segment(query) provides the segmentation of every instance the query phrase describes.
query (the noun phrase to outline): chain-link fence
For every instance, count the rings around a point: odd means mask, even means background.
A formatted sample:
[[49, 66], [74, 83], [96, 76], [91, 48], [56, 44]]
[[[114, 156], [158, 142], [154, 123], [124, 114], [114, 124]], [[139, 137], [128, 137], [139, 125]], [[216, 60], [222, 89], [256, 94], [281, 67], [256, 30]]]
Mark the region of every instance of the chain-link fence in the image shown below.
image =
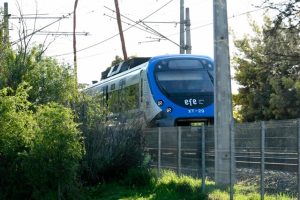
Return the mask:
[[[231, 170], [231, 174], [235, 179], [235, 183], [243, 183], [257, 186], [263, 200], [265, 193], [277, 194], [282, 193], [286, 193], [299, 197], [300, 191], [300, 164], [300, 119], [296, 120], [276, 121], [236, 124], [232, 129], [234, 145], [233, 151], [230, 155], [234, 155], [234, 159], [230, 159], [235, 170]], [[170, 169], [176, 171], [180, 176], [181, 174], [190, 175], [202, 179], [202, 188], [205, 189], [205, 180], [209, 179], [214, 180], [215, 168], [214, 130], [212, 126], [203, 126], [201, 127], [168, 127], [154, 128], [145, 130], [145, 138], [146, 150], [151, 158], [151, 166], [157, 169], [159, 174], [162, 169]]]

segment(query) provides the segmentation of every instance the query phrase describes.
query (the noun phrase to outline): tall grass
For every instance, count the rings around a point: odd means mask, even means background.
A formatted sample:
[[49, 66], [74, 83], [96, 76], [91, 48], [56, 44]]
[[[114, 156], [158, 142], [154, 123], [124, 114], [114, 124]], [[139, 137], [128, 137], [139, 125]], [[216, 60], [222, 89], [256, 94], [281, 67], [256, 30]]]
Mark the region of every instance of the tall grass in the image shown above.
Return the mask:
[[[213, 181], [206, 181], [206, 190], [204, 194], [201, 190], [201, 180], [192, 178], [187, 176], [177, 176], [175, 172], [171, 171], [163, 171], [159, 179], [153, 171], [148, 171], [145, 169], [140, 169], [136, 171], [134, 170], [129, 172], [125, 180], [118, 182], [97, 185], [96, 187], [90, 187], [85, 190], [86, 199], [93, 200], [114, 200], [118, 199], [127, 200], [200, 200], [230, 200], [230, 193], [229, 188], [218, 188]], [[252, 185], [237, 184], [234, 188], [234, 199], [243, 200], [260, 200], [260, 196], [258, 187]], [[295, 199], [297, 198], [283, 194], [275, 195], [270, 195], [266, 194], [264, 198], [267, 200], [286, 200]], [[138, 179], [139, 175], [141, 175], [141, 179]]]

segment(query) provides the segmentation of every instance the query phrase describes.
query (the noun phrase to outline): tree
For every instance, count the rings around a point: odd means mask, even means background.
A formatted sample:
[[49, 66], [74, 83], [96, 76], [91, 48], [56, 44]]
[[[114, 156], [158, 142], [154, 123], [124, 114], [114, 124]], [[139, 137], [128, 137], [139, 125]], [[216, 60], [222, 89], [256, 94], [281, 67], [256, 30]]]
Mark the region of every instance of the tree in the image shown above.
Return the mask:
[[24, 55], [25, 52], [20, 52], [16, 53], [8, 48], [4, 54], [4, 59], [2, 67], [0, 69], [2, 72], [0, 75], [0, 88], [9, 87], [16, 89], [20, 83], [24, 81], [32, 86], [32, 90], [29, 91], [29, 100], [36, 104], [41, 104], [51, 102], [55, 102], [67, 105], [75, 99], [77, 92], [75, 85], [75, 78], [72, 70], [70, 66], [66, 65], [58, 64], [54, 59], [42, 56], [41, 55], [42, 48], [41, 50], [39, 46], [33, 48], [28, 51], [27, 55]]
[[277, 11], [278, 15], [274, 18], [273, 22], [274, 26], [273, 29], [276, 30], [284, 23], [288, 22], [292, 22], [289, 24], [289, 28], [292, 28], [299, 27], [300, 23], [299, 19], [300, 13], [300, 2], [299, 0], [295, 0], [283, 1], [275, 2], [272, 0], [264, 0], [263, 2], [263, 6], [264, 6], [272, 10], [273, 10]]
[[239, 40], [235, 39], [234, 43], [239, 51], [233, 58], [234, 66], [236, 71], [235, 78], [241, 86], [239, 93], [235, 98], [236, 104], [240, 106], [240, 112], [243, 121], [267, 120], [272, 119], [282, 119], [295, 118], [300, 116], [299, 105], [300, 107], [300, 95], [299, 91], [300, 77], [300, 68], [299, 64], [300, 56], [299, 35], [297, 31], [292, 31], [293, 29], [287, 28], [287, 24], [281, 24], [279, 29], [273, 34], [269, 34], [271, 29], [273, 31], [274, 25], [270, 19], [266, 18], [264, 27], [260, 28], [254, 23], [251, 24], [255, 34], [256, 35], [252, 37], [248, 35]]
[[45, 57], [39, 61], [34, 63], [32, 68], [29, 72], [24, 75], [23, 80], [27, 82], [32, 86], [32, 90], [29, 93], [29, 100], [37, 104], [44, 104], [50, 102], [56, 102], [65, 105], [69, 105], [73, 100], [74, 102], [78, 92], [75, 87], [76, 83], [75, 78], [73, 71], [70, 66], [58, 64], [54, 59], [49, 58]]

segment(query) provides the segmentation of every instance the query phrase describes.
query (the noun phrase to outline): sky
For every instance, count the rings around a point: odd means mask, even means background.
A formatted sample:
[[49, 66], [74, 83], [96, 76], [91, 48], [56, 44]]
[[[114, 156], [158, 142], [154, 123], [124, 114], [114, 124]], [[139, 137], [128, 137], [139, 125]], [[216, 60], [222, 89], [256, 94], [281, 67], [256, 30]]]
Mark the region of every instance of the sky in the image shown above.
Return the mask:
[[[122, 17], [125, 42], [128, 56], [144, 56], [148, 57], [158, 55], [179, 53], [179, 36], [180, 0], [119, 0], [119, 6], [121, 14], [127, 18]], [[102, 72], [109, 66], [116, 55], [123, 57], [121, 45], [115, 13], [110, 10], [115, 10], [114, 0], [78, 0], [76, 31], [87, 33], [87, 35], [77, 35], [78, 79], [79, 83], [86, 83], [90, 84], [93, 80], [99, 80]], [[4, 2], [8, 2], [9, 12], [11, 19], [9, 20], [10, 32], [10, 40], [14, 42], [18, 40], [18, 32], [20, 25], [18, 17], [24, 16], [26, 25], [29, 33], [36, 29], [42, 28], [55, 21], [58, 21], [40, 32], [34, 35], [32, 39], [33, 44], [39, 44], [45, 42], [47, 44], [51, 43], [45, 53], [48, 56], [52, 56], [62, 63], [68, 63], [73, 66], [73, 41], [72, 35], [51, 35], [46, 36], [44, 32], [72, 32], [73, 28], [73, 16], [59, 20], [53, 17], [61, 17], [73, 12], [74, 4], [75, 0], [0, 0], [0, 7], [3, 7]], [[191, 27], [192, 54], [206, 55], [213, 58], [214, 54], [213, 39], [213, 0], [184, 0], [185, 7], [189, 7], [190, 11]], [[257, 21], [261, 21], [264, 10], [254, 7], [261, 4], [261, 0], [227, 0], [228, 26], [239, 38], [250, 32], [247, 14], [249, 12], [253, 19]], [[138, 25], [132, 26], [136, 22], [141, 20], [149, 26], [168, 38], [169, 40], [158, 40], [158, 37], [143, 30], [138, 29]], [[35, 21], [27, 18], [37, 13], [42, 17]], [[238, 88], [234, 81], [232, 85], [234, 92]], [[232, 54], [235, 50], [230, 42], [230, 51]], [[171, 23], [154, 23], [156, 22], [173, 22]]]

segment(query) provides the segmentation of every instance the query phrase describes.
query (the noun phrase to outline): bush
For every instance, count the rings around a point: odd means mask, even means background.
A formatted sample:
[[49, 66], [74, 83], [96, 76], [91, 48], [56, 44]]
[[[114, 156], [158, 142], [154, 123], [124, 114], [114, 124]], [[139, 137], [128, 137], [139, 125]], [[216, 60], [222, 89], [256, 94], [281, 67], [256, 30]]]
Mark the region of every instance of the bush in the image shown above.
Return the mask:
[[8, 88], [0, 90], [0, 164], [0, 199], [26, 199], [30, 197], [30, 193], [32, 188], [29, 184], [24, 174], [23, 164], [24, 158], [23, 154], [30, 150], [32, 140], [34, 136], [34, 131], [35, 123], [32, 114], [29, 110], [30, 103], [27, 100], [27, 92], [26, 85], [21, 85], [16, 92]]
[[84, 159], [83, 174], [83, 178], [87, 184], [95, 184], [103, 180], [110, 180], [124, 176], [130, 168], [136, 167], [141, 165], [143, 158], [143, 152], [141, 146], [141, 132], [135, 129], [122, 127], [107, 127], [103, 126], [98, 128], [98, 130], [94, 132], [84, 133], [85, 138], [86, 154]]
[[123, 121], [123, 123], [117, 125], [107, 119], [107, 111], [103, 108], [99, 102], [99, 96], [91, 97], [83, 95], [80, 103], [77, 107], [79, 119], [85, 140], [86, 153], [82, 167], [82, 180], [88, 185], [93, 185], [105, 180], [111, 180], [120, 177], [124, 177], [129, 169], [142, 165], [143, 160], [142, 135], [141, 127], [139, 123], [127, 123]]
[[38, 107], [35, 117], [37, 124], [36, 133], [31, 150], [28, 152], [25, 164], [26, 173], [30, 182], [34, 189], [32, 198], [37, 199], [49, 198], [50, 199], [55, 196], [59, 199], [67, 196], [71, 199], [73, 191], [76, 186], [76, 178], [78, 167], [84, 151], [80, 133], [77, 129], [77, 125], [73, 120], [74, 116], [70, 110], [54, 103]]

